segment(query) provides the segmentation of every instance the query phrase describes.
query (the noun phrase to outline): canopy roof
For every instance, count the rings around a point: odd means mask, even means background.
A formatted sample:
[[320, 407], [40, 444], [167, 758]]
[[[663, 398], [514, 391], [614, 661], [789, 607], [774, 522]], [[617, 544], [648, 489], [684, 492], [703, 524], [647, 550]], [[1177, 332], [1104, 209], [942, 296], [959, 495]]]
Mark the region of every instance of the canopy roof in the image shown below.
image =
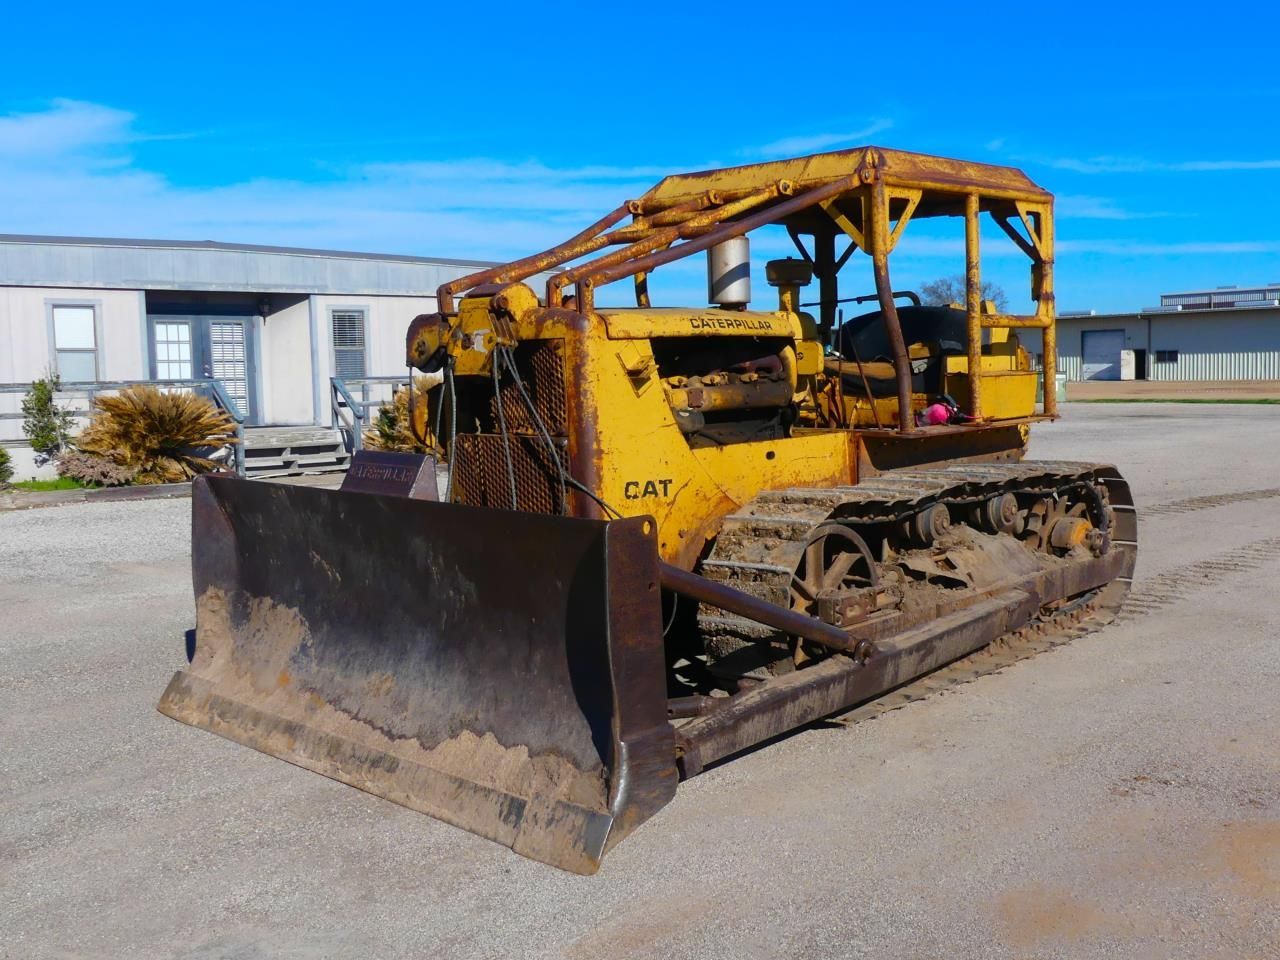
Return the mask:
[[1051, 201], [1051, 195], [1016, 168], [934, 156], [872, 146], [866, 146], [796, 158], [667, 176], [640, 198], [645, 209], [659, 209], [690, 199], [708, 190], [715, 190], [729, 196], [781, 180], [791, 181], [798, 190], [807, 190], [856, 174], [861, 183], [870, 183], [878, 177], [887, 186], [903, 186], [954, 194], [972, 192], [1004, 199], [1044, 202]]

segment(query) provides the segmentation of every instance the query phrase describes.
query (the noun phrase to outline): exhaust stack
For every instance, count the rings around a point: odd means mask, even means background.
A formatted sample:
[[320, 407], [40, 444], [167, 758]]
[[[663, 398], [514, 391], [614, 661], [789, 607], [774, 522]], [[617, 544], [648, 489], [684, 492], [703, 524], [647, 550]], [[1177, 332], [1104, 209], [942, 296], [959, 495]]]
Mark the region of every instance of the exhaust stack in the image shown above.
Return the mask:
[[745, 235], [731, 238], [707, 250], [708, 280], [708, 301], [724, 309], [743, 310], [750, 303], [750, 261], [749, 240]]

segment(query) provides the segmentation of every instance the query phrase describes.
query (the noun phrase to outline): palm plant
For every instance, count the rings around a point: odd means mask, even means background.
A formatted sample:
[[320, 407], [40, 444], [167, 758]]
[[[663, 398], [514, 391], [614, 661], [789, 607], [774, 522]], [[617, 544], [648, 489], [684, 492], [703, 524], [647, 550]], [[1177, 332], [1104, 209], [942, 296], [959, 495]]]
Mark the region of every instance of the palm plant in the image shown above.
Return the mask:
[[211, 457], [217, 450], [237, 442], [231, 417], [207, 399], [188, 392], [164, 391], [151, 386], [130, 386], [115, 395], [96, 398], [93, 418], [75, 442], [80, 449], [135, 469], [135, 483], [148, 484], [185, 481], [197, 474], [221, 469], [222, 465]]
[[[364, 446], [370, 449], [401, 452], [432, 453], [432, 446], [419, 441], [410, 428], [409, 393], [408, 389], [397, 389], [390, 403], [382, 404], [364, 436]], [[415, 382], [417, 427], [420, 434], [430, 441], [429, 426], [426, 422], [427, 390], [439, 383], [427, 377], [417, 377]]]

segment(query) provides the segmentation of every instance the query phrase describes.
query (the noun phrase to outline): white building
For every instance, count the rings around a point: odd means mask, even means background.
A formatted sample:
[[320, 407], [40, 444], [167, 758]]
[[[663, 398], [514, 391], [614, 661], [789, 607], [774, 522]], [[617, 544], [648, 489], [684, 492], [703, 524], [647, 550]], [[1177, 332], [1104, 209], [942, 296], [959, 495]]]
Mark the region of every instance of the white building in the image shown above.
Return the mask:
[[0, 442], [9, 447], [20, 476], [30, 475], [30, 450], [24, 445], [18, 412], [25, 385], [53, 370], [67, 383], [217, 379], [240, 408], [247, 426], [309, 425], [328, 428], [334, 424], [331, 378], [340, 376], [353, 388], [370, 378], [405, 378], [404, 338], [412, 317], [435, 309], [434, 291], [444, 282], [489, 265], [482, 262], [215, 243], [0, 235]]
[[[1211, 290], [1162, 294], [1160, 306], [1125, 313], [1063, 312], [1058, 317], [1058, 370], [1072, 380], [1150, 379], [1159, 381], [1280, 380], [1280, 283], [1254, 287], [1222, 287]], [[1018, 332], [1028, 350], [1039, 351], [1039, 335], [1032, 330]]]

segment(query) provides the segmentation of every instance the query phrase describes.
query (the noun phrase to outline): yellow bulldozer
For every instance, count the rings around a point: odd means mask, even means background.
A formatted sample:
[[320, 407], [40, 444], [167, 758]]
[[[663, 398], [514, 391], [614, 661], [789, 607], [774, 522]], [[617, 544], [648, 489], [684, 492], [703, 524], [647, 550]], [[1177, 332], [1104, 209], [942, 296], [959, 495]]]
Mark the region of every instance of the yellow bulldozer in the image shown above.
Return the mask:
[[[1128, 589], [1136, 557], [1136, 518], [1126, 483], [1111, 465], [1024, 460], [1030, 424], [1056, 417], [1053, 198], [1018, 170], [873, 147], [667, 177], [556, 248], [442, 285], [435, 313], [414, 318], [406, 336], [408, 365], [440, 380], [410, 404], [418, 434], [440, 450], [441, 492], [429, 457], [387, 454], [358, 457], [339, 491], [206, 476], [193, 489], [194, 648], [159, 703], [164, 713], [510, 846], [518, 853], [579, 873], [594, 873], [606, 852], [672, 799], [679, 781], [749, 748], [831, 715], [905, 700], [1063, 641], [1113, 617]], [[963, 228], [966, 302], [931, 306], [891, 284], [890, 257], [912, 225], [926, 219]], [[1012, 242], [1030, 261], [1030, 311], [1006, 314], [982, 298], [983, 228]], [[705, 252], [709, 306], [651, 304], [658, 269]], [[751, 309], [752, 243], [791, 253], [762, 264], [777, 304]], [[600, 287], [631, 278], [635, 306], [598, 304]], [[1018, 336], [1039, 331], [1040, 371]], [[858, 251], [869, 255], [869, 280], [853, 276]]]

